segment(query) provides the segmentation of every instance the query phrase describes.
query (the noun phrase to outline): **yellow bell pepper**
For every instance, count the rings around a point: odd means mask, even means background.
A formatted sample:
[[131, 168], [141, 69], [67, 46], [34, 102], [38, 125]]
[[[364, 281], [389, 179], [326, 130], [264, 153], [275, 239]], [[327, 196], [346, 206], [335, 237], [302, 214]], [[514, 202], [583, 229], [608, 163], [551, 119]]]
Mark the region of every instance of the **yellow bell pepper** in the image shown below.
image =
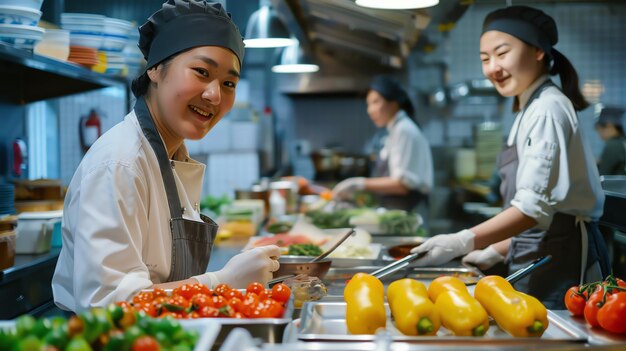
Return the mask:
[[547, 313], [545, 306], [535, 298], [526, 294], [514, 290], [510, 283], [503, 278], [498, 276], [488, 276], [481, 279], [477, 284], [475, 290], [475, 297], [483, 306], [500, 327], [511, 335], [517, 337], [526, 337], [530, 336], [537, 337], [541, 336], [548, 326]]
[[378, 328], [385, 328], [387, 316], [384, 304], [384, 287], [381, 281], [371, 275], [363, 273], [357, 273], [349, 281], [344, 290], [344, 298], [346, 302], [346, 320], [348, 331], [352, 334], [374, 334]]
[[434, 304], [437, 300], [437, 297], [442, 293], [446, 291], [452, 290], [457, 291], [467, 292], [466, 284], [459, 279], [455, 277], [449, 276], [440, 276], [432, 281], [429, 285], [428, 290], [428, 296]]
[[439, 315], [434, 305], [428, 298], [426, 287], [421, 282], [408, 278], [395, 281], [388, 286], [387, 293], [387, 298], [396, 327], [404, 334], [412, 336], [421, 335], [435, 335], [441, 326]]
[[440, 316], [442, 325], [457, 336], [483, 336], [489, 328], [489, 318], [486, 311], [476, 299], [470, 295], [464, 283], [459, 278], [448, 276], [443, 276], [433, 280], [429, 286], [428, 291], [429, 297], [435, 302], [435, 306]]

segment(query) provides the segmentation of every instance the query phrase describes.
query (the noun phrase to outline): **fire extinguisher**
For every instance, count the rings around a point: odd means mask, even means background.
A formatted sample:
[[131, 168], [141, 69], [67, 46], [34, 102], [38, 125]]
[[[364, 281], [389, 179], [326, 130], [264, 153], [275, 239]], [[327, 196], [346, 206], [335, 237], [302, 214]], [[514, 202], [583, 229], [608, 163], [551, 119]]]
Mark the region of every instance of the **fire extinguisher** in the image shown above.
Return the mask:
[[90, 110], [89, 115], [81, 117], [79, 122], [80, 136], [80, 141], [82, 149], [86, 152], [101, 135], [102, 133], [101, 125], [101, 121], [99, 116], [94, 109]]

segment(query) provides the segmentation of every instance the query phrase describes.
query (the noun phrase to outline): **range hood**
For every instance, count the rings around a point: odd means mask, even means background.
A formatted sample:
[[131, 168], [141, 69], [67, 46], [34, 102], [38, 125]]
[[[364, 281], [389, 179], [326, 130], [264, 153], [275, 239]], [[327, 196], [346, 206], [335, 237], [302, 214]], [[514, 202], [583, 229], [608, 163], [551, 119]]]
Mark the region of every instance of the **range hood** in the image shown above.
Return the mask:
[[383, 10], [360, 7], [352, 0], [272, 0], [272, 4], [282, 17], [286, 19], [291, 30], [296, 34], [302, 47], [310, 53], [320, 67], [320, 71], [313, 74], [302, 74], [277, 77], [282, 92], [295, 94], [308, 93], [361, 93], [365, 91], [373, 75], [385, 73], [390, 74], [397, 73], [404, 69], [408, 57], [411, 51], [425, 44], [431, 44], [425, 33], [441, 24], [455, 23], [469, 6], [462, 1], [443, 1], [437, 6], [425, 9], [407, 10]]

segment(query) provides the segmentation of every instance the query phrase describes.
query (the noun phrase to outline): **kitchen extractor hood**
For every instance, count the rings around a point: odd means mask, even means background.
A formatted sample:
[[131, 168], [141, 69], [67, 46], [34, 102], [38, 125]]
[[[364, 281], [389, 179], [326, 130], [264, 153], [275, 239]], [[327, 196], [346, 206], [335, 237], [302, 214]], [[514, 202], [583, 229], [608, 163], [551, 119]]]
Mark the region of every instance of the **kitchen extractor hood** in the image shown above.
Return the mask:
[[391, 74], [400, 72], [404, 69], [408, 57], [412, 50], [421, 46], [424, 42], [432, 44], [424, 35], [426, 29], [456, 22], [469, 6], [467, 1], [443, 1], [439, 5], [425, 9], [401, 10], [384, 10], [367, 8], [356, 5], [354, 0], [272, 0], [272, 4], [281, 15], [288, 20], [290, 27], [297, 35], [299, 40], [320, 67], [319, 71], [313, 74], [292, 75], [279, 78], [281, 92], [293, 93], [365, 92], [372, 77], [377, 74]]

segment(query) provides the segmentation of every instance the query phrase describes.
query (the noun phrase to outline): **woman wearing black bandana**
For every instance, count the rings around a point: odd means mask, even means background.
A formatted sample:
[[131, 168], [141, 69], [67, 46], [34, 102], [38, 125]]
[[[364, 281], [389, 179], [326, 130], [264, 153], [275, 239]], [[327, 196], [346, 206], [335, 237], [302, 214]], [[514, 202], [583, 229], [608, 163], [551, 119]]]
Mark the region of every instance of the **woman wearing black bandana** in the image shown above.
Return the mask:
[[420, 128], [412, 121], [414, 110], [413, 106], [406, 92], [396, 80], [388, 76], [381, 75], [374, 78], [371, 83], [366, 98], [368, 116], [378, 128], [387, 128], [388, 135], [376, 161], [376, 165], [371, 178], [356, 177], [347, 179], [337, 184], [333, 190], [333, 197], [339, 199], [349, 198], [355, 190], [366, 190], [375, 194], [380, 206], [390, 209], [396, 209], [408, 211], [423, 210], [419, 205], [426, 205], [428, 195], [433, 185], [433, 162], [429, 143]]
[[[583, 281], [600, 280], [609, 273], [607, 249], [598, 230], [597, 221], [602, 214], [604, 197], [590, 148], [583, 136], [576, 112], [588, 106], [578, 87], [578, 77], [570, 62], [553, 47], [558, 41], [557, 27], [553, 19], [542, 11], [524, 6], [513, 6], [491, 12], [485, 19], [480, 40], [480, 54], [484, 75], [491, 81], [502, 96], [515, 98], [513, 107], [517, 115], [509, 135], [506, 147], [499, 159], [499, 171], [503, 180], [500, 190], [506, 207], [500, 214], [472, 228], [453, 234], [435, 236], [412, 251], [428, 253], [418, 261], [417, 265], [438, 265], [465, 254], [465, 261], [485, 268], [502, 261], [508, 263], [510, 272], [520, 269], [539, 257], [551, 254], [553, 261], [516, 283], [516, 288], [537, 297], [549, 308], [563, 309], [563, 293], [571, 286]], [[561, 89], [551, 82], [550, 75], [560, 76]], [[486, 249], [471, 252], [476, 248]]]
[[220, 4], [196, 0], [169, 0], [139, 28], [140, 35], [139, 46], [147, 61], [147, 70], [133, 82], [132, 89], [137, 99], [134, 109], [122, 121], [97, 140], [82, 160], [69, 186], [65, 202], [63, 224], [63, 245], [53, 280], [54, 301], [61, 308], [77, 312], [95, 306], [103, 306], [116, 301], [128, 300], [142, 288], [173, 288], [188, 283], [201, 283], [212, 286], [222, 283], [241, 288], [254, 281], [267, 282], [279, 265], [276, 259], [281, 254], [277, 246], [268, 246], [247, 251], [233, 257], [221, 271], [206, 273], [217, 226], [212, 220], [200, 214], [198, 206], [205, 165], [190, 159], [184, 144], [185, 139], [197, 140], [204, 137], [232, 107], [244, 53], [242, 38], [237, 28]]

